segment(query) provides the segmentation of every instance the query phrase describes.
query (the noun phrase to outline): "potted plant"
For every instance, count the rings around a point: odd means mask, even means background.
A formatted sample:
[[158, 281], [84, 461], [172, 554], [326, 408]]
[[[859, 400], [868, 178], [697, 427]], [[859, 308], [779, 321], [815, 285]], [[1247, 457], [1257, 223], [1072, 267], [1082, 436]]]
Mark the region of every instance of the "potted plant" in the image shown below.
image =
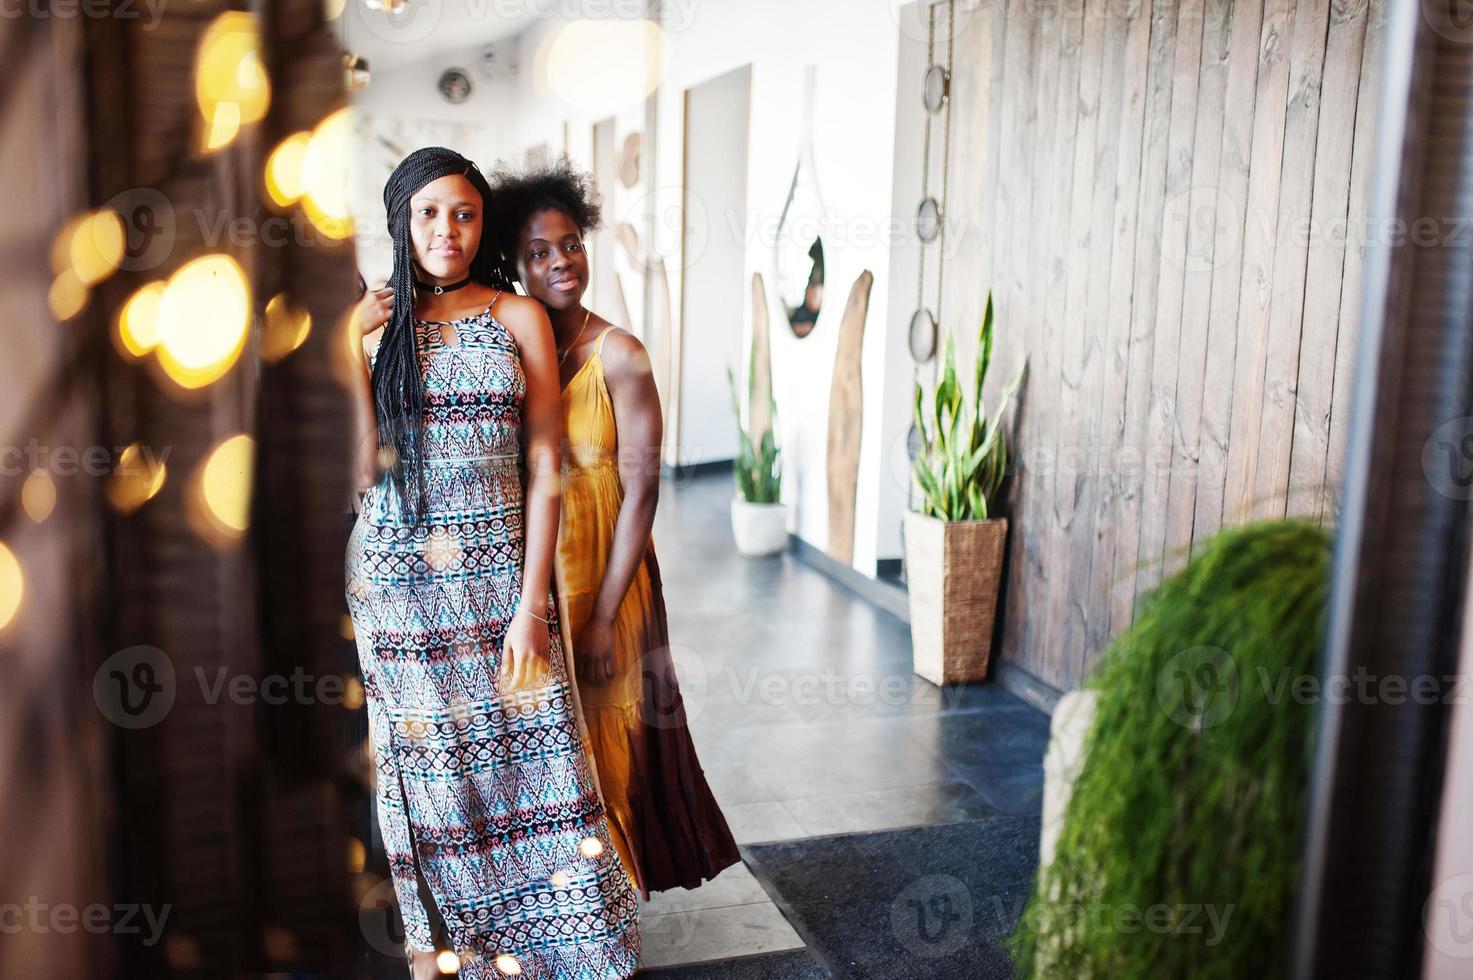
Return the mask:
[[904, 545], [915, 673], [937, 684], [972, 682], [986, 678], [1007, 532], [1007, 519], [994, 516], [996, 498], [1008, 466], [1007, 440], [1002, 428], [1003, 413], [1021, 381], [1025, 365], [1021, 363], [992, 416], [986, 413], [981, 396], [993, 350], [993, 304], [989, 291], [978, 338], [974, 387], [965, 393], [958, 381], [952, 337], [948, 334], [944, 344], [942, 376], [929, 398], [918, 381], [915, 391], [914, 424], [918, 445], [912, 461], [912, 477], [921, 497], [917, 509], [904, 514]]
[[737, 549], [743, 556], [760, 557], [780, 553], [787, 545], [787, 506], [781, 502], [781, 458], [775, 439], [776, 409], [770, 386], [766, 386], [766, 424], [756, 431], [751, 418], [751, 405], [756, 393], [755, 348], [748, 374], [748, 419], [744, 421], [735, 378], [729, 367], [727, 373], [739, 434], [739, 455], [734, 462], [735, 492], [731, 507], [732, 526]]

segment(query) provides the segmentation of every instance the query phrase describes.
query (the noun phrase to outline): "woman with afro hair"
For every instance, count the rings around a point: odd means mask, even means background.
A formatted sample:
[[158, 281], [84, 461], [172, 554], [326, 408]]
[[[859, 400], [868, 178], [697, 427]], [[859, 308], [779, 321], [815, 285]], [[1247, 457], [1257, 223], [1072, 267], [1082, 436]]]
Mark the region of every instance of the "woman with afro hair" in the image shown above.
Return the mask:
[[565, 159], [523, 172], [499, 171], [494, 177], [496, 243], [525, 291], [546, 306], [556, 343], [564, 422], [562, 509], [555, 564], [561, 614], [571, 642], [577, 687], [614, 844], [642, 895], [679, 886], [691, 889], [740, 860], [737, 847], [700, 767], [689, 732], [671, 658], [664, 599], [652, 536], [659, 487], [662, 417], [648, 355], [637, 337], [590, 311], [581, 303], [591, 277], [585, 237], [600, 225], [599, 205], [589, 180]]

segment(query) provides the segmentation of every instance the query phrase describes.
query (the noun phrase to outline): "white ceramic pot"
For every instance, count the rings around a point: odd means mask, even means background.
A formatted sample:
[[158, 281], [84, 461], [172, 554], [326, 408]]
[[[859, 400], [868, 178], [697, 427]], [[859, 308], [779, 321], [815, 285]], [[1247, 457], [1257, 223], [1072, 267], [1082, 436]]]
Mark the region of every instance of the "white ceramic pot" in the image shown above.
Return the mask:
[[782, 503], [750, 503], [737, 496], [732, 500], [731, 511], [732, 525], [738, 553], [748, 557], [760, 557], [781, 553], [787, 546], [787, 505]]

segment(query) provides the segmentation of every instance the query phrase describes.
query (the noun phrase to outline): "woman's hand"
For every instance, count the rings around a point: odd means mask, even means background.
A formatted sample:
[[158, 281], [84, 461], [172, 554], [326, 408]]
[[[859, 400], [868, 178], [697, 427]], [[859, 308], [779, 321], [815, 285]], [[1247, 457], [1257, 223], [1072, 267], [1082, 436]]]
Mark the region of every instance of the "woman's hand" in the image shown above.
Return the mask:
[[546, 687], [550, 680], [550, 641], [548, 625], [525, 610], [519, 610], [513, 618], [503, 642], [501, 665], [501, 683], [503, 694]]
[[360, 335], [366, 335], [384, 325], [390, 317], [393, 307], [393, 290], [386, 287], [365, 292], [353, 309], [353, 322]]
[[614, 662], [615, 640], [612, 622], [590, 617], [580, 632], [574, 644], [574, 654], [578, 676], [584, 680], [598, 681], [612, 679], [615, 673]]

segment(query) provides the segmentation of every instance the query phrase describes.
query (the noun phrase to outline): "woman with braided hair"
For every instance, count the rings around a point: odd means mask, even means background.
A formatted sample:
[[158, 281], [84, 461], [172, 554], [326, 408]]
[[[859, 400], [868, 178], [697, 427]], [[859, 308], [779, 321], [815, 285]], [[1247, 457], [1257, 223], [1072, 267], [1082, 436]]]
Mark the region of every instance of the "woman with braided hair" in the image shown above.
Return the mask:
[[354, 312], [365, 355], [357, 404], [363, 505], [347, 548], [347, 593], [364, 680], [377, 775], [377, 809], [415, 978], [436, 976], [431, 911], [443, 925], [443, 938], [459, 956], [461, 978], [621, 978], [633, 975], [638, 963], [637, 902], [617, 856], [583, 745], [550, 586], [558, 521], [561, 422], [556, 353], [549, 321], [540, 304], [511, 292], [503, 261], [487, 239], [493, 197], [476, 165], [448, 148], [416, 150], [396, 168], [383, 192], [395, 260], [388, 288], [365, 293]]

